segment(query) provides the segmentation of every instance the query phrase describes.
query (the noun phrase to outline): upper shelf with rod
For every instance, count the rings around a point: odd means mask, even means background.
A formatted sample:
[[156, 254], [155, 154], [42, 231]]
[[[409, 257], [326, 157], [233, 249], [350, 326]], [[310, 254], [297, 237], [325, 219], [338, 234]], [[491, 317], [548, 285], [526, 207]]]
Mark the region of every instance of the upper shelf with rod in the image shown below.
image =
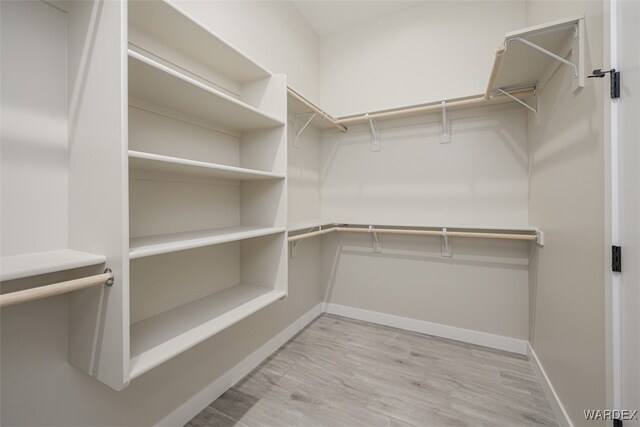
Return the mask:
[[574, 78], [573, 90], [584, 86], [585, 79], [584, 68], [585, 57], [584, 52], [584, 17], [580, 16], [550, 22], [507, 33], [504, 42], [496, 51], [493, 66], [485, 94], [485, 98], [489, 98], [494, 92], [506, 91], [510, 88], [533, 84], [540, 89], [559, 65], [569, 67]]

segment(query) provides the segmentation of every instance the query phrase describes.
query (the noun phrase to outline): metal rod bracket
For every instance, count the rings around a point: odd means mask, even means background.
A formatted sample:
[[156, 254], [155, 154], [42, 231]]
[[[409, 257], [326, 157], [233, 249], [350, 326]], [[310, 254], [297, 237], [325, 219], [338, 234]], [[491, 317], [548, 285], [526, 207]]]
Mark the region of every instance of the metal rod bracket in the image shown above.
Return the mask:
[[442, 101], [441, 103], [442, 121], [441, 126], [441, 130], [440, 143], [450, 143], [450, 123], [447, 114], [446, 101]]
[[382, 252], [382, 250], [377, 232], [374, 230], [373, 225], [369, 225], [368, 229], [371, 234], [372, 232], [373, 246], [373, 252], [380, 253]]
[[[293, 144], [294, 148], [299, 148], [299, 139], [302, 134], [307, 127], [316, 116], [317, 115], [316, 111], [311, 113], [306, 113], [295, 115], [294, 128], [295, 135]], [[301, 120], [301, 116], [309, 116], [305, 123], [301, 126], [302, 121]]]
[[451, 242], [447, 233], [447, 229], [442, 227], [441, 253], [441, 257], [452, 257]]
[[377, 126], [377, 123], [375, 119], [369, 117], [369, 112], [364, 117], [369, 122], [371, 133], [371, 152], [381, 152], [380, 138]]
[[110, 278], [105, 282], [105, 285], [110, 287], [111, 286], [114, 284], [114, 276], [113, 272], [111, 268], [106, 268], [104, 271], [104, 273], [106, 273], [110, 274]]

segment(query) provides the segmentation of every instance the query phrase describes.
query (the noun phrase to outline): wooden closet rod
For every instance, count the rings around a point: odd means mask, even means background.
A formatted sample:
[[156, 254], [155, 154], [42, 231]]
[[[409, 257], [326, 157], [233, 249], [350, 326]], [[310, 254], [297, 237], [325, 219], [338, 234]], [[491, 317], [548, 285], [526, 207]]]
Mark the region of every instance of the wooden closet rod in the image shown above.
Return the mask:
[[[536, 235], [526, 234], [501, 233], [479, 232], [450, 231], [447, 230], [446, 235], [450, 237], [488, 238], [493, 239], [519, 240], [534, 241], [537, 239]], [[375, 228], [371, 230], [365, 228], [345, 227], [336, 227], [336, 231], [355, 232], [366, 233], [391, 234], [414, 235], [443, 236], [443, 232], [439, 230], [402, 229], [377, 229]]]
[[[347, 124], [375, 119], [381, 119], [410, 114], [424, 113], [431, 111], [440, 111], [442, 107], [442, 101], [430, 103], [405, 108], [368, 113], [368, 115], [362, 115], [343, 117], [336, 119], [335, 122], [339, 124]], [[497, 103], [511, 100], [505, 95], [498, 94], [488, 96], [482, 95], [477, 97], [445, 101], [445, 108], [466, 107], [487, 103]], [[511, 91], [510, 95], [519, 98], [525, 98], [534, 95], [534, 89]]]
[[[435, 236], [443, 236], [443, 232], [439, 230], [407, 229], [370, 228], [362, 228], [343, 226], [335, 226], [330, 228], [296, 235], [288, 238], [288, 241], [291, 242], [311, 237], [330, 233], [334, 231], [345, 232], [373, 233], [384, 234], [418, 235]], [[457, 237], [480, 238], [514, 240], [533, 241], [537, 241], [537, 234], [522, 234], [491, 232], [461, 231], [447, 231], [446, 234], [449, 237]]]
[[335, 118], [334, 118], [309, 101], [301, 95], [296, 92], [292, 89], [288, 87], [287, 89], [289, 94], [305, 105], [309, 108], [314, 112], [322, 117], [329, 122], [336, 128], [342, 132], [347, 132], [346, 126], [337, 123]]
[[0, 307], [12, 305], [66, 293], [87, 288], [94, 286], [103, 284], [112, 285], [114, 276], [112, 270], [108, 269], [102, 274], [96, 275], [53, 284], [5, 294], [0, 296]]

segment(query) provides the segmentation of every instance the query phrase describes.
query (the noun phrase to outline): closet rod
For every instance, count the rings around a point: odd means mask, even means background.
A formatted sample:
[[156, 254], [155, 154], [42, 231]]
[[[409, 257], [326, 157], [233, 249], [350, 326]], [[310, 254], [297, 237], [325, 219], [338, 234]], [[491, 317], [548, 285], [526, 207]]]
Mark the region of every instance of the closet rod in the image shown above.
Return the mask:
[[[347, 232], [352, 232], [369, 233], [374, 232], [380, 234], [422, 235], [433, 236], [442, 236], [443, 232], [439, 230], [407, 229], [374, 228], [370, 230], [369, 228], [360, 228], [344, 226], [337, 226], [326, 229], [292, 236], [288, 238], [289, 242], [295, 241], [319, 235], [327, 234], [334, 231]], [[509, 233], [487, 232], [457, 231], [447, 231], [446, 235], [449, 237], [489, 238], [490, 239], [520, 240], [527, 241], [537, 241], [537, 234], [519, 234]]]
[[336, 119], [331, 116], [312, 103], [289, 87], [287, 89], [289, 94], [305, 105], [313, 111], [321, 116], [330, 123], [336, 128], [342, 132], [347, 132], [346, 126], [336, 123]]
[[336, 231], [338, 227], [330, 227], [332, 228], [322, 229], [317, 231], [309, 232], [289, 237], [288, 236], [288, 241], [291, 242], [319, 235], [327, 234], [331, 232]]
[[[422, 113], [432, 111], [440, 111], [442, 107], [442, 100], [437, 102], [429, 103], [406, 108], [369, 113], [367, 115], [349, 116], [336, 119], [334, 123], [342, 124], [353, 123], [363, 121], [367, 121], [371, 119], [383, 119], [402, 115]], [[458, 107], [471, 106], [486, 103], [495, 103], [507, 101], [510, 99], [500, 93], [495, 95], [491, 95], [487, 98], [483, 95], [477, 96], [472, 98], [456, 99], [444, 101], [447, 109]], [[510, 93], [513, 96], [520, 98], [525, 98], [535, 94], [533, 89], [515, 91]]]
[[[495, 233], [483, 232], [474, 232], [452, 231], [447, 230], [446, 235], [450, 237], [460, 237], [483, 238], [498, 239], [534, 241], [537, 239], [536, 235], [526, 234]], [[374, 232], [380, 234], [391, 234], [414, 235], [442, 236], [443, 232], [439, 230], [393, 229], [381, 229], [375, 228], [371, 230], [365, 228], [343, 227], [336, 227], [336, 231], [354, 232], [369, 233]]]
[[98, 285], [105, 284], [110, 287], [113, 283], [114, 276], [112, 270], [107, 268], [103, 274], [96, 275], [48, 285], [36, 287], [30, 289], [8, 293], [0, 296], [0, 307], [12, 305], [66, 293], [87, 288]]

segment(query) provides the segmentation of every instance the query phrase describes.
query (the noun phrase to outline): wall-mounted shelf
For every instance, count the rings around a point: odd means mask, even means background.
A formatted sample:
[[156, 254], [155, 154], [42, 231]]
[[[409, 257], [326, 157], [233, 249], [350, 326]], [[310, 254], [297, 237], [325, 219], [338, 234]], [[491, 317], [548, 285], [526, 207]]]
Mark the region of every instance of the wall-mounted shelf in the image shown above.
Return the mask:
[[129, 96], [184, 114], [214, 123], [219, 123], [240, 131], [271, 128], [284, 125], [284, 122], [226, 94], [192, 77], [142, 54], [129, 50]]
[[129, 166], [134, 170], [165, 173], [192, 175], [221, 179], [238, 180], [244, 181], [249, 180], [280, 179], [285, 179], [283, 174], [272, 173], [251, 169], [223, 165], [168, 156], [129, 150]]
[[280, 233], [286, 230], [281, 227], [257, 227], [240, 226], [236, 227], [224, 227], [213, 229], [192, 231], [140, 237], [130, 239], [130, 259], [134, 259], [167, 253], [202, 247]]
[[539, 25], [507, 33], [503, 45], [496, 50], [496, 54], [485, 97], [489, 96], [494, 90], [532, 85], [543, 86], [557, 66], [569, 66], [574, 74], [574, 90], [584, 86], [584, 17], [573, 17]]
[[274, 302], [286, 296], [286, 292], [269, 287], [246, 284], [238, 284], [229, 288], [135, 323], [131, 327], [131, 369], [130, 378], [133, 379], [221, 331]]
[[94, 265], [98, 265], [104, 263], [106, 259], [104, 255], [99, 255], [86, 252], [68, 249], [56, 250], [2, 257], [0, 260], [0, 281], [4, 281], [61, 271]]

